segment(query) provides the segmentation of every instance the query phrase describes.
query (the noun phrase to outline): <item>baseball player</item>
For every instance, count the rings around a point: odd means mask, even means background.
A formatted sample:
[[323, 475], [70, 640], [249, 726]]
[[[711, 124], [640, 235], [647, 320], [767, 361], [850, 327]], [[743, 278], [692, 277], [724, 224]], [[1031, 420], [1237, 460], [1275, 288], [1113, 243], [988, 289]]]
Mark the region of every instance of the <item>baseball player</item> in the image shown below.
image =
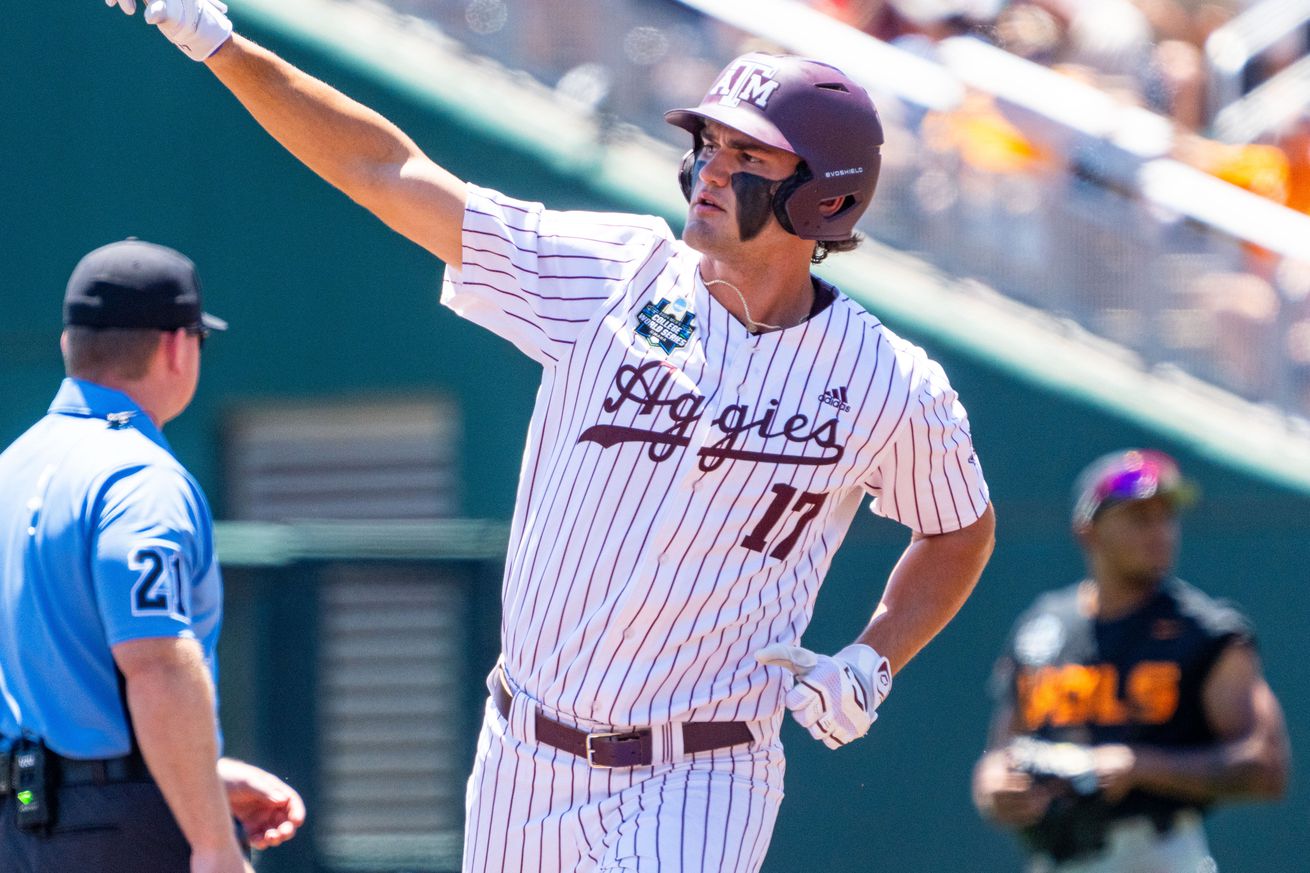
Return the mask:
[[79, 262], [68, 283], [61, 344], [68, 374], [45, 417], [0, 455], [0, 860], [5, 873], [202, 873], [248, 873], [233, 816], [256, 847], [275, 845], [291, 837], [305, 816], [302, 801], [294, 790], [262, 769], [219, 755], [214, 671], [221, 612], [221, 588], [208, 505], [199, 487], [172, 454], [160, 428], [187, 407], [197, 387], [203, 338], [226, 324], [202, 311], [198, 279], [192, 262], [170, 249], [131, 239], [95, 250]]
[[1021, 616], [995, 674], [998, 706], [990, 749], [979, 762], [974, 777], [975, 802], [986, 817], [1023, 833], [1034, 873], [1192, 873], [1214, 869], [1201, 824], [1202, 814], [1215, 802], [1231, 798], [1278, 797], [1285, 788], [1288, 765], [1286, 730], [1279, 704], [1263, 678], [1248, 621], [1229, 604], [1214, 600], [1171, 575], [1179, 534], [1177, 514], [1194, 492], [1171, 458], [1157, 451], [1131, 450], [1103, 456], [1083, 471], [1076, 488], [1073, 529], [1088, 558], [1089, 577], [1076, 585], [1045, 594]]
[[[467, 796], [465, 871], [754, 871], [761, 866], [782, 795], [783, 758], [778, 736], [783, 709], [834, 749], [866, 733], [900, 668], [948, 622], [972, 590], [990, 553], [994, 518], [963, 410], [940, 367], [810, 270], [812, 260], [855, 245], [853, 227], [874, 194], [882, 129], [866, 92], [834, 67], [808, 60], [751, 53], [728, 65], [701, 105], [666, 116], [692, 136], [679, 178], [690, 205], [681, 241], [662, 220], [646, 216], [553, 211], [457, 180], [389, 122], [238, 35], [213, 0], [160, 1], [148, 6], [146, 19], [215, 74], [277, 139], [312, 169], [447, 264], [441, 300], [455, 312], [503, 336], [542, 367], [542, 381], [525, 449], [503, 585], [502, 661], [489, 677], [490, 698]], [[876, 512], [907, 525], [914, 533], [872, 619], [856, 641], [831, 657], [798, 646], [832, 555], [866, 494]]]

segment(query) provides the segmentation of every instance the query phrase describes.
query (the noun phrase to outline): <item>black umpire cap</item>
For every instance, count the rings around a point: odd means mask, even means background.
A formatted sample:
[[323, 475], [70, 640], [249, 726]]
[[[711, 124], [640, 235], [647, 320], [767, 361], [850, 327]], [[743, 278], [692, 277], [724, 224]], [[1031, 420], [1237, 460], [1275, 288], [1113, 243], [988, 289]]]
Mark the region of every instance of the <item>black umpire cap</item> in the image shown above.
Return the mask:
[[64, 325], [94, 328], [138, 328], [170, 331], [180, 329], [208, 332], [226, 330], [227, 322], [202, 311], [200, 282], [194, 263], [177, 250], [130, 238], [97, 249], [84, 256], [75, 268], [68, 282], [63, 309]]

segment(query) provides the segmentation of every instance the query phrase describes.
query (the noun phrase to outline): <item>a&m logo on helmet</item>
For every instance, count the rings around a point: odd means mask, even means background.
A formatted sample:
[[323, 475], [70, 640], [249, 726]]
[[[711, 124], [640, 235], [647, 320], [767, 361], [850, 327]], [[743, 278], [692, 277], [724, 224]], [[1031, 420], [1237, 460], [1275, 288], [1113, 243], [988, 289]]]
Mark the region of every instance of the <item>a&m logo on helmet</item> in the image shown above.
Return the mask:
[[718, 81], [710, 91], [706, 98], [717, 96], [721, 105], [730, 106], [737, 106], [743, 101], [752, 103], [763, 110], [781, 83], [774, 78], [776, 67], [750, 59], [742, 59], [737, 63], [725, 70]]

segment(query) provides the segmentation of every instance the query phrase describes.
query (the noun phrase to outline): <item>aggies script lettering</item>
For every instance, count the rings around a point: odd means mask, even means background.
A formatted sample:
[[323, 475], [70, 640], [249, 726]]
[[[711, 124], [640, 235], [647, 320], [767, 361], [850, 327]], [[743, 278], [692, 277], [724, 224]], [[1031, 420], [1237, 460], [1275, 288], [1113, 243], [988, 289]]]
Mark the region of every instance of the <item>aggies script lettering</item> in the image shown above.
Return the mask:
[[[779, 401], [774, 399], [759, 413], [742, 403], [725, 406], [711, 423], [723, 436], [697, 450], [700, 470], [711, 473], [728, 460], [818, 466], [836, 464], [844, 455], [844, 446], [837, 442], [838, 421], [836, 417], [818, 424], [805, 414], [796, 413], [779, 423], [777, 406]], [[628, 403], [638, 404], [637, 415], [651, 415], [663, 409], [671, 422], [664, 430], [651, 430], [619, 425], [592, 425], [580, 435], [579, 442], [594, 442], [606, 448], [625, 442], [648, 443], [647, 457], [657, 463], [670, 459], [675, 450], [689, 446], [691, 432], [704, 414], [705, 397], [694, 391], [675, 395], [672, 391], [675, 368], [665, 361], [654, 360], [638, 365], [623, 365], [617, 373], [613, 385], [614, 396], [607, 396], [603, 404], [605, 412], [614, 413]], [[737, 447], [751, 434], [766, 440], [782, 439], [785, 443], [780, 448], [798, 447], [795, 453], [779, 451], [752, 451]], [[804, 446], [818, 446], [822, 453], [812, 456], [803, 455]]]

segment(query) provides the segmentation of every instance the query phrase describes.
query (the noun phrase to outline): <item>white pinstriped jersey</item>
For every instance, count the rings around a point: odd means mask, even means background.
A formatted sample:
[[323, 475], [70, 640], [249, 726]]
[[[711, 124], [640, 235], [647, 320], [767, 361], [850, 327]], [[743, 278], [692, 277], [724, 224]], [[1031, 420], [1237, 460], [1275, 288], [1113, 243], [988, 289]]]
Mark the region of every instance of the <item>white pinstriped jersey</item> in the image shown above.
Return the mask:
[[759, 720], [777, 716], [785, 693], [781, 673], [758, 666], [753, 653], [772, 642], [798, 643], [830, 561], [866, 492], [875, 511], [928, 535], [958, 529], [978, 519], [988, 504], [987, 488], [971, 445], [966, 414], [940, 367], [846, 296], [820, 282], [830, 304], [793, 328], [753, 335], [710, 295], [699, 274], [700, 254], [676, 239], [662, 220], [646, 216], [552, 211], [471, 186], [463, 231], [463, 268], [447, 270], [441, 300], [454, 311], [508, 339], [544, 368], [523, 460], [504, 579], [502, 641], [506, 672], [548, 715], [589, 728], [694, 720]]

